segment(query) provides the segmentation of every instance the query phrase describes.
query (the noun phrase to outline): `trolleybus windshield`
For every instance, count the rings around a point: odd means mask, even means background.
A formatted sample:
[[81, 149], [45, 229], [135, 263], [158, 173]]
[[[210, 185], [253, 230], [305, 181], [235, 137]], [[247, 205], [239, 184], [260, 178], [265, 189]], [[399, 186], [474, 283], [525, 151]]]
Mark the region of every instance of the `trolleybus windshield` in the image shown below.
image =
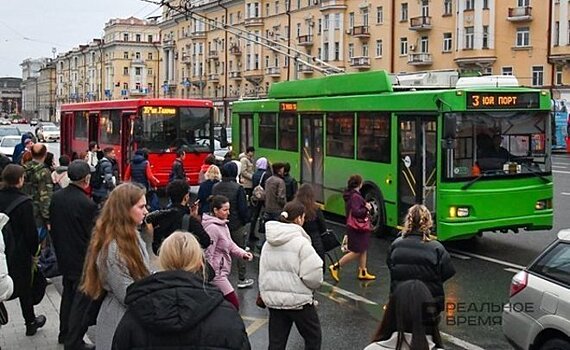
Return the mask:
[[467, 179], [482, 176], [500, 177], [501, 176], [531, 175], [540, 176], [551, 171], [551, 165], [548, 155], [550, 151], [546, 136], [549, 128], [548, 113], [542, 112], [508, 111], [492, 112], [479, 112], [449, 113], [445, 115], [442, 146], [443, 150], [444, 179], [451, 180]]
[[156, 107], [144, 106], [142, 110], [143, 133], [139, 139], [139, 146], [147, 148], [152, 152], [173, 151], [181, 147], [189, 151], [199, 151], [201, 152], [210, 150], [209, 142], [210, 134], [210, 116], [211, 110], [207, 108], [187, 107]]

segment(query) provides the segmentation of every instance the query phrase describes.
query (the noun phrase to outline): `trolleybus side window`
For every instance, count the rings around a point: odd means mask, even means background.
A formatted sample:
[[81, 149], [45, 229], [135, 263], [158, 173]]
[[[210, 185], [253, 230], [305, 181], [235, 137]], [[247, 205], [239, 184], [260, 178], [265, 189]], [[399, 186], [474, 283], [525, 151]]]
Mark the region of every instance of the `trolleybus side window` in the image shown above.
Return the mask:
[[253, 145], [253, 116], [250, 114], [246, 114], [244, 115], [240, 115], [240, 142], [241, 140], [240, 147], [240, 152], [245, 152], [246, 148]]
[[84, 111], [78, 111], [74, 113], [74, 138], [77, 139], [87, 139], [88, 125], [88, 112]]
[[281, 113], [279, 117], [279, 149], [282, 150], [298, 152], [298, 128], [297, 115], [294, 113]]
[[329, 113], [327, 117], [327, 156], [332, 156], [346, 158], [354, 158], [354, 113]]
[[259, 147], [266, 148], [275, 149], [277, 144], [276, 139], [276, 125], [277, 117], [276, 113], [260, 113], [259, 134]]
[[110, 111], [102, 111], [100, 119], [100, 143], [105, 144], [113, 144], [118, 145], [120, 142], [121, 110], [112, 110]]
[[357, 156], [359, 160], [365, 160], [386, 163], [390, 163], [390, 115], [387, 113], [377, 113], [367, 112], [367, 113], [358, 113], [358, 128], [357, 141], [358, 145]]

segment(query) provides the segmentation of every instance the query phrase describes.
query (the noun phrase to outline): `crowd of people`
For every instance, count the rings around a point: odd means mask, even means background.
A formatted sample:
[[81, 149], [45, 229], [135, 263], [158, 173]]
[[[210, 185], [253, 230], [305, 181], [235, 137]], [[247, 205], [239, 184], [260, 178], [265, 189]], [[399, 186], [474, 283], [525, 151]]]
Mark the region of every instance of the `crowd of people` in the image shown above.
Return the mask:
[[[373, 280], [377, 277], [368, 270], [367, 255], [372, 227], [370, 221], [371, 206], [360, 192], [364, 182], [360, 175], [350, 175], [344, 195], [347, 221], [347, 253], [327, 268], [325, 263], [326, 249], [322, 237], [328, 228], [311, 184], [298, 186], [288, 163], [271, 163], [265, 157], [255, 158], [255, 147], [249, 147], [236, 159], [230, 157], [219, 163], [213, 155], [208, 156], [200, 169], [198, 197], [190, 195], [189, 178], [184, 169], [185, 150], [178, 150], [167, 184], [161, 184], [153, 174], [146, 149], [137, 150], [125, 171], [121, 184], [113, 147], [102, 149], [92, 142], [87, 151], [72, 160], [63, 154], [57, 167], [44, 145], [23, 137], [14, 163], [3, 166], [0, 196], [0, 219], [6, 250], [7, 270], [3, 269], [0, 243], [0, 300], [19, 298], [27, 336], [33, 336], [46, 322], [46, 316], [35, 314], [34, 305], [39, 303], [45, 285], [37, 285], [44, 269], [41, 257], [53, 249], [63, 281], [58, 340], [67, 349], [90, 349], [94, 346], [83, 341], [87, 328], [95, 324], [97, 349], [182, 348], [186, 346], [226, 349], [250, 349], [250, 344], [239, 311], [239, 299], [230, 278], [233, 259], [237, 266], [237, 288], [249, 288], [256, 282], [246, 268], [259, 250], [258, 306], [269, 309], [269, 349], [285, 349], [293, 323], [305, 341], [305, 349], [321, 349], [322, 338], [315, 291], [319, 289], [326, 271], [338, 283], [343, 269], [352, 261], [358, 261], [357, 279]], [[442, 346], [438, 330], [439, 314], [443, 309], [444, 295], [443, 283], [455, 274], [449, 255], [440, 243], [430, 238], [432, 225], [430, 210], [419, 204], [409, 208], [401, 235], [391, 244], [387, 261], [391, 279], [390, 298], [381, 325], [367, 349], [434, 349]], [[156, 186], [165, 186], [168, 203], [164, 208], [155, 191]], [[436, 306], [426, 323], [425, 307], [428, 303]]]

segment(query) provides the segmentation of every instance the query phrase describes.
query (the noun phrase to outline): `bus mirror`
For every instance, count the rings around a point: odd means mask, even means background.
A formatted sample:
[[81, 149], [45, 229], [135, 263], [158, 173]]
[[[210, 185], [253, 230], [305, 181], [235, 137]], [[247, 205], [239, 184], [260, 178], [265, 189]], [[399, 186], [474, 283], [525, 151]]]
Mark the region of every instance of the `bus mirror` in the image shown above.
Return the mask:
[[456, 134], [457, 126], [457, 120], [455, 115], [446, 115], [445, 120], [445, 128], [443, 137], [446, 139], [450, 139], [455, 138]]
[[138, 119], [137, 118], [134, 122], [133, 139], [137, 143], [142, 141], [144, 133], [144, 126], [142, 120]]
[[220, 131], [220, 145], [223, 149], [224, 148], [228, 147], [228, 137], [226, 128], [223, 125]]

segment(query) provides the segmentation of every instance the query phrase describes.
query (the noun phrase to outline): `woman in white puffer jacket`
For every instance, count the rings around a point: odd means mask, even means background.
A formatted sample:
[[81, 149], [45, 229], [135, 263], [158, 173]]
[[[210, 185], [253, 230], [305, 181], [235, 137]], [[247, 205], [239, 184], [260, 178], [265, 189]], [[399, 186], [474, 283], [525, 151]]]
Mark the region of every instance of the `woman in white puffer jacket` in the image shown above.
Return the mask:
[[[13, 282], [11, 278], [8, 274], [8, 270], [5, 252], [5, 245], [3, 235], [0, 238], [0, 302], [7, 300], [11, 296], [13, 292]], [[4, 213], [0, 213], [0, 233], [3, 228], [9, 221], [9, 217]]]
[[310, 237], [302, 228], [305, 216], [303, 204], [294, 201], [286, 204], [281, 215], [281, 222], [275, 221], [266, 222], [266, 241], [261, 252], [259, 272], [259, 287], [261, 298], [269, 309], [269, 350], [285, 349], [288, 338], [293, 322], [305, 340], [305, 350], [321, 349], [321, 329], [319, 319], [315, 308], [314, 291], [319, 288], [323, 280], [322, 260], [312, 246]]

